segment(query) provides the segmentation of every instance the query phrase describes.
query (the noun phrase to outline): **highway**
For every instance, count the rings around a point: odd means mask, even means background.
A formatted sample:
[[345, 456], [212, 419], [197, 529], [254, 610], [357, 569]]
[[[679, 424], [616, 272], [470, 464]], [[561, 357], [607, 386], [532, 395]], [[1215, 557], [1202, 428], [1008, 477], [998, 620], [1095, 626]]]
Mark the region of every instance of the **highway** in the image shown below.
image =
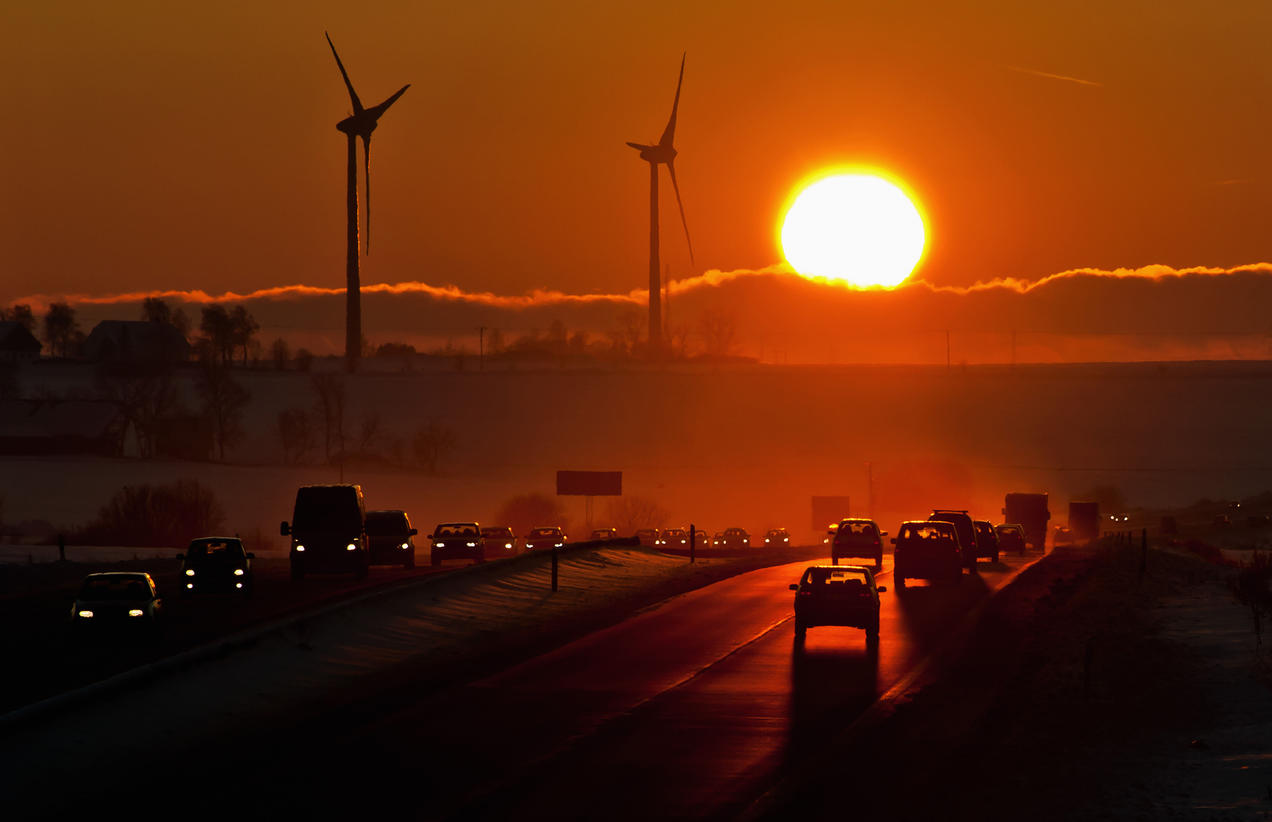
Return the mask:
[[[260, 787], [277, 812], [329, 814], [337, 807], [352, 812], [370, 802], [408, 808], [420, 818], [621, 818], [625, 819], [731, 817], [745, 808], [782, 774], [813, 757], [882, 693], [935, 650], [964, 615], [1033, 558], [1009, 558], [953, 585], [914, 586], [898, 598], [892, 588], [890, 566], [882, 574], [881, 645], [877, 660], [866, 654], [861, 630], [828, 627], [811, 629], [802, 647], [794, 643], [790, 582], [796, 581], [806, 562], [754, 571], [678, 597], [622, 623], [490, 677], [417, 702], [409, 708], [348, 729], [317, 728], [271, 750], [272, 766]], [[365, 792], [313, 790], [318, 785], [367, 785]]]

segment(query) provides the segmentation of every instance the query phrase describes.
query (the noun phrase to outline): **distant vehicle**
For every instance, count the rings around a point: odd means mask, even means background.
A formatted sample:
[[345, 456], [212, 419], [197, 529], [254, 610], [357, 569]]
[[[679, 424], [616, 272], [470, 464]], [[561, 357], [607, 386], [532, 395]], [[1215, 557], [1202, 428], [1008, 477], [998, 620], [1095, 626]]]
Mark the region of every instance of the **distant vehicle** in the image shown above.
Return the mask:
[[177, 555], [177, 559], [182, 560], [181, 573], [182, 584], [181, 595], [186, 596], [198, 593], [229, 592], [249, 597], [253, 594], [254, 578], [251, 567], [254, 554], [245, 551], [240, 539], [231, 537], [209, 537], [193, 540], [185, 552]]
[[562, 529], [555, 526], [549, 527], [539, 527], [532, 529], [531, 533], [525, 537], [524, 545], [525, 551], [559, 548], [564, 547], [568, 540]]
[[1092, 541], [1099, 538], [1101, 521], [1098, 502], [1090, 501], [1070, 501], [1069, 506], [1068, 526], [1073, 534], [1075, 541]]
[[590, 541], [608, 541], [617, 538], [618, 534], [616, 528], [602, 528], [593, 530], [590, 537]]
[[1066, 546], [1074, 544], [1075, 540], [1074, 536], [1070, 528], [1066, 526], [1056, 526], [1055, 533], [1053, 539], [1053, 545], [1058, 547], [1064, 545]]
[[1118, 524], [1129, 522], [1129, 514], [1121, 513], [1117, 513], [1109, 515], [1108, 519], [1109, 523]]
[[713, 540], [713, 547], [726, 548], [745, 548], [750, 546], [750, 537], [749, 532], [742, 528], [735, 527], [726, 529], [717, 535], [717, 539]]
[[485, 559], [485, 551], [480, 525], [475, 522], [452, 522], [438, 524], [431, 536], [430, 565], [436, 568], [443, 561], [449, 559], [470, 559], [482, 563]]
[[875, 570], [881, 569], [883, 562], [882, 538], [887, 535], [887, 531], [881, 531], [874, 520], [859, 518], [847, 518], [838, 523], [833, 533], [831, 554], [833, 563], [837, 564], [840, 558], [870, 558], [874, 560]]
[[365, 504], [361, 486], [354, 484], [304, 486], [298, 489], [291, 523], [281, 522], [280, 534], [292, 537], [289, 555], [292, 580], [299, 580], [311, 572], [354, 572], [358, 579], [366, 577], [369, 561], [365, 529]]
[[863, 566], [811, 566], [806, 569], [799, 583], [789, 585], [790, 590], [797, 592], [794, 603], [796, 640], [803, 640], [808, 628], [820, 626], [843, 626], [865, 629], [867, 650], [877, 652], [879, 640], [879, 593], [887, 591], [886, 587], [877, 586], [871, 569]]
[[659, 546], [667, 546], [675, 548], [680, 548], [687, 547], [689, 543], [689, 534], [687, 529], [679, 528], [670, 528], [661, 531], [659, 537], [654, 543]]
[[979, 555], [989, 557], [994, 564], [999, 561], [1000, 546], [997, 533], [992, 523], [985, 521], [974, 521]]
[[164, 606], [151, 575], [143, 572], [102, 572], [87, 575], [70, 610], [72, 636], [82, 638], [90, 635], [123, 638], [158, 638], [164, 623]]
[[1005, 522], [1020, 524], [1024, 531], [1027, 544], [1035, 550], [1044, 551], [1050, 516], [1047, 493], [1008, 493], [1005, 498], [1005, 504], [1002, 510]]
[[828, 525], [826, 538], [823, 539], [823, 544], [830, 544], [837, 531], [838, 523], [832, 523]]
[[479, 529], [485, 549], [489, 553], [492, 549], [496, 554], [501, 553], [506, 555], [514, 553], [516, 549], [516, 538], [511, 527], [505, 526], [490, 526]]
[[957, 582], [966, 563], [955, 524], [944, 521], [908, 521], [901, 524], [897, 537], [890, 540], [894, 545], [894, 577], [898, 590], [904, 590], [908, 579], [949, 580]]
[[408, 515], [401, 509], [368, 511], [366, 517], [366, 530], [371, 564], [386, 565], [399, 565], [412, 570], [416, 564], [416, 553], [413, 539], [418, 533], [418, 529], [411, 527]]
[[790, 533], [784, 528], [777, 528], [768, 530], [765, 536], [765, 544], [774, 547], [789, 546], [790, 542]]
[[955, 527], [962, 550], [965, 565], [971, 570], [975, 570], [977, 558], [983, 554], [977, 543], [975, 525], [967, 510], [955, 509], [937, 509], [929, 516], [928, 521], [943, 521], [952, 523]]
[[659, 537], [659, 530], [653, 528], [637, 529], [634, 535], [639, 541], [642, 546], [653, 547], [656, 545]]
[[995, 527], [1001, 551], [1013, 551], [1019, 555], [1024, 555], [1026, 548], [1026, 541], [1024, 529], [1019, 524], [1001, 524]]

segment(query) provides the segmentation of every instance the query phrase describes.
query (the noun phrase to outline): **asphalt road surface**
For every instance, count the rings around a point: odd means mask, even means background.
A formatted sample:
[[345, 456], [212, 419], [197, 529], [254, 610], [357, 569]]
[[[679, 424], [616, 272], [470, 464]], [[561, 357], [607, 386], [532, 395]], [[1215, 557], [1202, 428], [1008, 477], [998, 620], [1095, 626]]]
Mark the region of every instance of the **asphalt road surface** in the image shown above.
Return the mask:
[[954, 584], [914, 585], [898, 598], [892, 586], [891, 556], [878, 580], [890, 590], [882, 596], [880, 653], [867, 655], [862, 630], [814, 627], [802, 645], [794, 641], [790, 584], [797, 580], [806, 562], [753, 571], [676, 598], [624, 622], [482, 680], [421, 699], [407, 709], [349, 723], [317, 723], [265, 741], [237, 770], [254, 809], [320, 818], [378, 808], [401, 808], [414, 818], [729, 818], [743, 810], [784, 774], [816, 759], [829, 739], [943, 643], [968, 612], [1038, 555], [1008, 558]]

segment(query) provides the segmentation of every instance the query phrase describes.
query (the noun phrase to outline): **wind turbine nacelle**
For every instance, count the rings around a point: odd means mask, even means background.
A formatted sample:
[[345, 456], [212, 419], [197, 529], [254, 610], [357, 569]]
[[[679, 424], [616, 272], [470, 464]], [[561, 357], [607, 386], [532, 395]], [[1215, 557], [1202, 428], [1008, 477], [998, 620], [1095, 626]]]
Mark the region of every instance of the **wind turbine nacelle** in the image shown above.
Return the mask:
[[672, 146], [648, 145], [629, 143], [634, 148], [638, 149], [640, 158], [648, 162], [665, 164], [671, 162], [677, 155], [677, 151]]
[[349, 136], [365, 136], [370, 134], [377, 126], [377, 120], [368, 117], [362, 116], [354, 114], [340, 121], [336, 125], [337, 130]]

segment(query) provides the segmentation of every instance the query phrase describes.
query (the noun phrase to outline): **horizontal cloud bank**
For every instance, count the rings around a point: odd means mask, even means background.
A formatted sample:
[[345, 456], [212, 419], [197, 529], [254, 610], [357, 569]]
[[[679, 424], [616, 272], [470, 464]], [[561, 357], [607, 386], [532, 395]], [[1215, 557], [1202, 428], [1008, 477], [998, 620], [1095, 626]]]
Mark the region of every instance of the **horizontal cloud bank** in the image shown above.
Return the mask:
[[[893, 290], [859, 289], [798, 276], [779, 266], [751, 271], [712, 271], [668, 284], [668, 327], [692, 352], [703, 345], [699, 335], [706, 319], [733, 326], [735, 353], [786, 362], [945, 362], [948, 331], [951, 361], [988, 362], [1025, 361], [1268, 358], [1272, 348], [1272, 263], [1259, 263], [1232, 268], [1147, 266], [1135, 269], [1076, 269], [1033, 280], [1007, 278], [958, 288], [915, 281]], [[642, 327], [647, 294], [643, 289], [620, 294], [573, 294], [539, 289], [523, 295], [499, 295], [419, 282], [369, 284], [363, 288], [364, 329], [374, 343], [400, 339], [424, 347], [449, 343], [475, 348], [478, 328], [499, 329], [505, 339], [546, 330], [556, 322], [598, 340]], [[73, 302], [87, 321], [137, 316], [142, 299], [157, 296], [185, 306], [196, 315], [200, 306], [215, 302], [245, 303], [261, 323], [264, 336], [281, 335], [321, 352], [337, 352], [342, 342], [344, 289], [291, 284], [247, 293], [168, 290], [110, 295], [31, 295], [16, 301], [42, 306], [57, 298]]]

